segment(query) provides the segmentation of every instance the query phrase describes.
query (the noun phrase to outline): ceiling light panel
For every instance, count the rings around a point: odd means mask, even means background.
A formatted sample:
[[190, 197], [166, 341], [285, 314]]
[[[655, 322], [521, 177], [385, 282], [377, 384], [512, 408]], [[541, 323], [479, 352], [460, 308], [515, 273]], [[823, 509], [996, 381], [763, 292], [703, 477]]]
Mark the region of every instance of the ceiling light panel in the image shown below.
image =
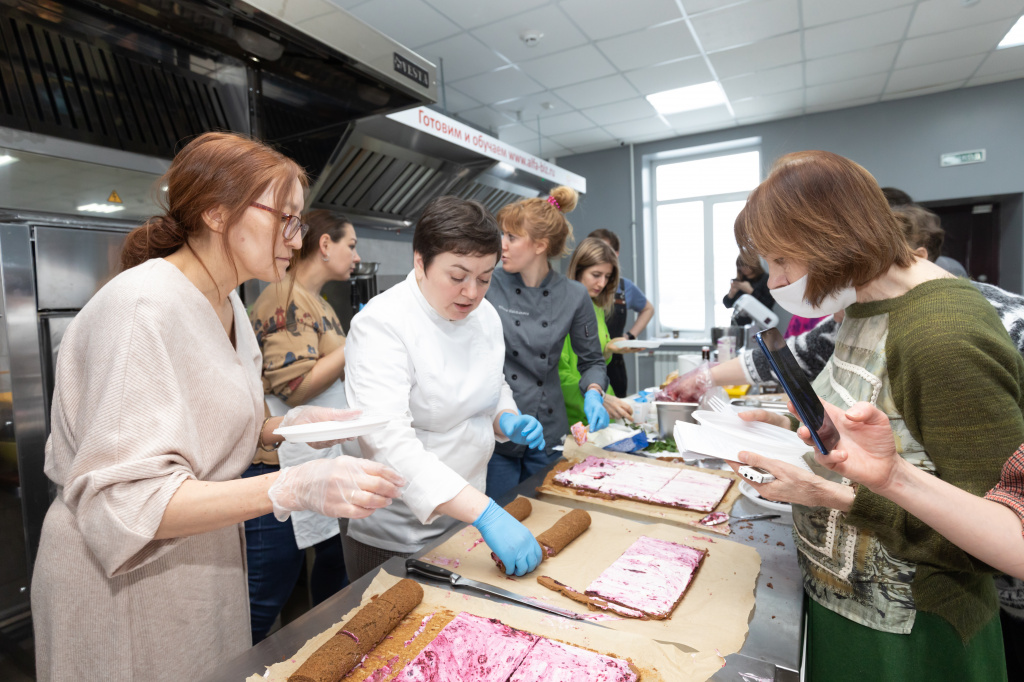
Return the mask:
[[666, 116], [673, 114], [692, 111], [720, 105], [726, 103], [726, 96], [720, 84], [716, 80], [648, 95], [645, 97], [659, 113]]
[[997, 47], [1001, 49], [1024, 45], [1024, 16], [1021, 16], [1014, 24], [998, 44]]

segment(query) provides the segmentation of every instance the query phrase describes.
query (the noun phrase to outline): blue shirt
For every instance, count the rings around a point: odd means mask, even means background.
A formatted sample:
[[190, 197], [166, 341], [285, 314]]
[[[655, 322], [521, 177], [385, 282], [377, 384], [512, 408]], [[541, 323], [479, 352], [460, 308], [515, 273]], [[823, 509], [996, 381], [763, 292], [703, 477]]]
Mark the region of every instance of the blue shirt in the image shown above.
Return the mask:
[[620, 277], [618, 291], [622, 293], [628, 309], [632, 310], [638, 313], [642, 311], [646, 306], [648, 301], [642, 291], [630, 280], [624, 277]]

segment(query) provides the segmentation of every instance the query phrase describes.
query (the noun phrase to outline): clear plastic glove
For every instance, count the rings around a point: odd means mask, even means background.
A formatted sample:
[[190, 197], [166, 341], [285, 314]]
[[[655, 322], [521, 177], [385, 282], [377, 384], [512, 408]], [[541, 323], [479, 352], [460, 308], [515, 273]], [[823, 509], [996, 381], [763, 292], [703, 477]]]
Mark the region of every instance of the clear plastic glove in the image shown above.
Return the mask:
[[709, 388], [714, 385], [710, 369], [717, 363], [705, 362], [695, 368], [678, 377], [656, 395], [655, 399], [659, 401], [680, 402], [699, 402]]
[[473, 523], [480, 532], [484, 540], [505, 566], [506, 574], [521, 576], [532, 571], [542, 562], [542, 551], [539, 544], [529, 530], [491, 499], [487, 507]]
[[546, 445], [544, 440], [543, 427], [538, 420], [531, 416], [505, 412], [499, 419], [499, 429], [514, 443], [527, 445], [530, 449], [544, 451]]
[[398, 472], [378, 462], [345, 456], [330, 459], [317, 459], [293, 467], [283, 468], [268, 492], [276, 518], [280, 521], [288, 520], [291, 511], [309, 510], [331, 518], [362, 518], [370, 515], [374, 510], [391, 504], [391, 499], [399, 497], [401, 488], [406, 482]]
[[[327, 421], [346, 421], [356, 419], [362, 414], [361, 410], [355, 409], [338, 409], [319, 406], [305, 405], [290, 409], [283, 418], [280, 427], [310, 424]], [[350, 439], [339, 439], [341, 440], [322, 441], [306, 443], [312, 449], [326, 449]]]
[[589, 429], [592, 433], [598, 431], [608, 426], [610, 421], [608, 413], [604, 406], [604, 399], [601, 393], [595, 389], [589, 389], [584, 396], [584, 412], [588, 422]]

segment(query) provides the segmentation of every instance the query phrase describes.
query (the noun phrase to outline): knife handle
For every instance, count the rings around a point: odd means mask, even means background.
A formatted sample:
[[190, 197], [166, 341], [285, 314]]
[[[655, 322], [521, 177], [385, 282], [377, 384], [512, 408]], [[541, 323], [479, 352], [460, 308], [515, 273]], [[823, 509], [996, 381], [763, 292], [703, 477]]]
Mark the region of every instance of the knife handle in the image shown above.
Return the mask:
[[449, 570], [432, 564], [415, 559], [409, 558], [405, 563], [407, 572], [418, 573], [430, 577], [447, 581], [454, 585], [456, 580], [461, 576]]

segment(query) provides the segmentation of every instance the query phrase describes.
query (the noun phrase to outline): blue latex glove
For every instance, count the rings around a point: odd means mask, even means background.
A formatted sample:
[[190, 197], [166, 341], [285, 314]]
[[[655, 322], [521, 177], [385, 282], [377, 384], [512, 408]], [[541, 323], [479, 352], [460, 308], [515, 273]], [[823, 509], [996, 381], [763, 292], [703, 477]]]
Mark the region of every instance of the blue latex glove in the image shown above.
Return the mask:
[[602, 394], [595, 389], [589, 389], [584, 396], [584, 412], [587, 418], [590, 432], [598, 431], [608, 426], [610, 421], [609, 416], [604, 406], [604, 400]]
[[499, 419], [499, 429], [514, 443], [527, 445], [530, 449], [542, 451], [546, 448], [543, 433], [543, 427], [538, 420], [531, 416], [514, 414], [506, 411]]
[[514, 574], [520, 576], [532, 571], [542, 562], [542, 552], [540, 546], [529, 530], [491, 499], [487, 507], [473, 523], [480, 532], [486, 543], [504, 564], [507, 575]]

